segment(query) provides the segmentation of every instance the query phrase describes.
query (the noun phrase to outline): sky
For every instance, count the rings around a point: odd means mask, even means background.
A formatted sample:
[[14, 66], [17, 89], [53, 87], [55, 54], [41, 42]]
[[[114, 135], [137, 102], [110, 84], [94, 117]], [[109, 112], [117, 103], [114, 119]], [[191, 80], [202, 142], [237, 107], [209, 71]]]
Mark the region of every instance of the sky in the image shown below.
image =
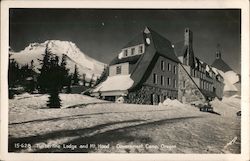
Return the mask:
[[193, 33], [193, 47], [195, 56], [210, 64], [214, 61], [217, 43], [221, 45], [222, 58], [231, 68], [240, 74], [241, 46], [241, 11], [236, 9], [198, 10], [191, 9], [187, 10], [173, 9], [34, 9], [29, 9], [10, 9], [9, 24], [9, 44], [12, 49], [17, 52], [23, 49], [31, 43], [37, 42], [41, 43], [47, 40], [61, 40], [70, 41], [76, 44], [81, 51], [93, 58], [105, 63], [109, 63], [116, 55], [120, 53], [121, 49], [125, 45], [138, 34], [144, 30], [146, 25], [169, 40], [173, 43], [183, 43], [184, 35], [184, 29], [187, 27], [191, 29]]

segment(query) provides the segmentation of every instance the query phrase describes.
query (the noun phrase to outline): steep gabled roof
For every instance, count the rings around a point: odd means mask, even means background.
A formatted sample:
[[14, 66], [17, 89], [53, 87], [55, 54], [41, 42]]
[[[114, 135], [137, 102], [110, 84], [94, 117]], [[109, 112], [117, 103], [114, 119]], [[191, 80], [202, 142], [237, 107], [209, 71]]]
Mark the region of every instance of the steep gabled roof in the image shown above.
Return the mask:
[[157, 59], [160, 55], [178, 63], [180, 62], [178, 58], [176, 56], [172, 47], [171, 42], [154, 31], [147, 27], [146, 27], [145, 31], [146, 30], [150, 32], [148, 35], [149, 38], [151, 43], [147, 46], [145, 51], [144, 53], [137, 62], [134, 69], [131, 74], [131, 77], [134, 81], [134, 83], [132, 87], [131, 86], [131, 90], [135, 88], [142, 83], [143, 83], [154, 66], [155, 62], [156, 64]]
[[139, 45], [140, 44], [144, 44], [144, 38], [142, 33], [140, 33], [135, 37], [122, 48], [127, 48], [133, 46]]
[[224, 72], [231, 71], [232, 69], [229, 65], [220, 58], [218, 59], [216, 59], [212, 64], [212, 66], [218, 69], [223, 71]]
[[173, 44], [174, 46], [174, 50], [177, 57], [185, 55], [184, 54], [184, 41], [180, 41], [178, 42], [177, 42]]
[[142, 55], [133, 55], [135, 56], [131, 56], [119, 59], [118, 56], [113, 59], [110, 64], [111, 65], [112, 65], [128, 62], [130, 64], [134, 64], [138, 61], [141, 56]]
[[176, 56], [174, 50], [170, 41], [163, 37], [159, 34], [151, 29], [149, 29], [152, 36], [152, 39], [156, 50], [159, 54], [172, 60], [179, 63], [180, 62], [178, 58]]

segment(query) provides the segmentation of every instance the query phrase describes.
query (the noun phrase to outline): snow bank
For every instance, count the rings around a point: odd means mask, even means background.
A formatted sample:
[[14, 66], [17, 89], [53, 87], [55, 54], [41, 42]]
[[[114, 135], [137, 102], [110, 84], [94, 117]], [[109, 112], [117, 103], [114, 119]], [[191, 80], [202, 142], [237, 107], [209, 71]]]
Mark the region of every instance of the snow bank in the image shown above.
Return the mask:
[[234, 84], [238, 82], [239, 81], [239, 77], [238, 74], [233, 71], [227, 71], [224, 75], [224, 79], [225, 79], [232, 84]]
[[217, 98], [210, 102], [211, 104], [214, 109], [214, 111], [219, 113], [223, 116], [226, 116], [235, 117], [237, 112], [241, 110], [241, 102], [240, 98], [236, 96], [231, 96], [233, 97], [223, 97], [223, 99], [221, 101], [217, 99]]
[[183, 104], [177, 100], [176, 99], [172, 100], [168, 98], [165, 100], [164, 101], [162, 104], [164, 106], [171, 106], [182, 107], [185, 105]]
[[224, 92], [227, 91], [238, 91], [238, 90], [234, 84], [235, 83], [239, 81], [239, 76], [233, 71], [229, 71], [225, 73], [223, 71], [219, 70], [217, 70], [222, 76], [223, 77], [225, 86], [224, 87]]
[[[23, 93], [25, 94], [15, 95], [14, 99], [10, 99], [9, 102], [10, 111], [11, 110], [18, 111], [22, 112], [31, 109], [36, 109], [47, 108], [47, 103], [49, 95], [45, 94], [35, 94]], [[85, 104], [99, 102], [103, 102], [105, 101], [101, 100], [91, 97], [83, 95], [77, 94], [60, 94], [61, 104], [62, 105], [61, 108], [65, 108], [76, 105], [81, 104]]]
[[117, 75], [113, 76], [109, 76], [106, 81], [105, 81], [96, 87], [93, 91], [93, 92], [104, 91], [120, 91], [129, 89], [133, 84], [134, 82], [130, 77], [130, 75]]
[[116, 101], [116, 103], [124, 103], [124, 101], [125, 101], [123, 97], [119, 97]]

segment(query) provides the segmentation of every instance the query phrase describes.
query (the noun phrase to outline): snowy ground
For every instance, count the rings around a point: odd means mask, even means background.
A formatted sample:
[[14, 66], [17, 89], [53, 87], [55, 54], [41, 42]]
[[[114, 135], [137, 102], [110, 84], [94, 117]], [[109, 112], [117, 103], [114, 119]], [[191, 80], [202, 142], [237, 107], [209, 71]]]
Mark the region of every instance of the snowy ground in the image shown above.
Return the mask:
[[63, 102], [63, 109], [52, 109], [46, 108], [47, 95], [35, 95], [23, 94], [9, 101], [9, 151], [14, 152], [92, 152], [151, 153], [151, 152], [162, 153], [240, 153], [240, 117], [236, 116], [236, 112], [240, 110], [240, 99], [237, 97], [225, 98], [221, 101], [216, 100], [212, 102], [215, 111], [221, 115], [210, 113], [201, 112], [196, 108], [192, 106], [177, 103], [164, 106], [121, 104], [111, 103], [86, 96], [69, 94], [61, 94], [60, 96]]

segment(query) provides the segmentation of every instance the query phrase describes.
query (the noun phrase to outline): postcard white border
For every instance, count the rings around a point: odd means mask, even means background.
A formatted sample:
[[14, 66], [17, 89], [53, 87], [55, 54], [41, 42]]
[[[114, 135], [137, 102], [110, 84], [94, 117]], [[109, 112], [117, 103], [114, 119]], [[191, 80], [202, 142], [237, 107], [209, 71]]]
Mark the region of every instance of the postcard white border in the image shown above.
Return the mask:
[[[1, 114], [1, 131], [0, 160], [17, 160], [36, 161], [45, 160], [49, 161], [56, 160], [64, 160], [68, 161], [75, 160], [91, 160], [95, 161], [100, 160], [121, 160], [125, 161], [130, 160], [136, 161], [139, 160], [148, 161], [173, 160], [171, 161], [180, 160], [210, 160], [244, 161], [249, 160], [249, 141], [249, 99], [250, 101], [249, 92], [249, 55], [249, 2], [246, 0], [206, 0], [202, 1], [192, 0], [171, 0], [167, 1], [153, 0], [122, 1], [124, 0], [112, 1], [101, 0], [97, 1], [60, 1], [55, 0], [53, 1], [1, 1], [1, 89]], [[241, 23], [241, 62], [242, 84], [242, 113], [241, 136], [241, 154], [99, 154], [95, 153], [87, 154], [80, 154], [62, 153], [58, 154], [18, 153], [8, 153], [8, 91], [7, 80], [8, 60], [9, 34], [9, 8], [152, 8], [181, 9], [185, 8], [194, 9], [241, 9], [242, 16]]]

